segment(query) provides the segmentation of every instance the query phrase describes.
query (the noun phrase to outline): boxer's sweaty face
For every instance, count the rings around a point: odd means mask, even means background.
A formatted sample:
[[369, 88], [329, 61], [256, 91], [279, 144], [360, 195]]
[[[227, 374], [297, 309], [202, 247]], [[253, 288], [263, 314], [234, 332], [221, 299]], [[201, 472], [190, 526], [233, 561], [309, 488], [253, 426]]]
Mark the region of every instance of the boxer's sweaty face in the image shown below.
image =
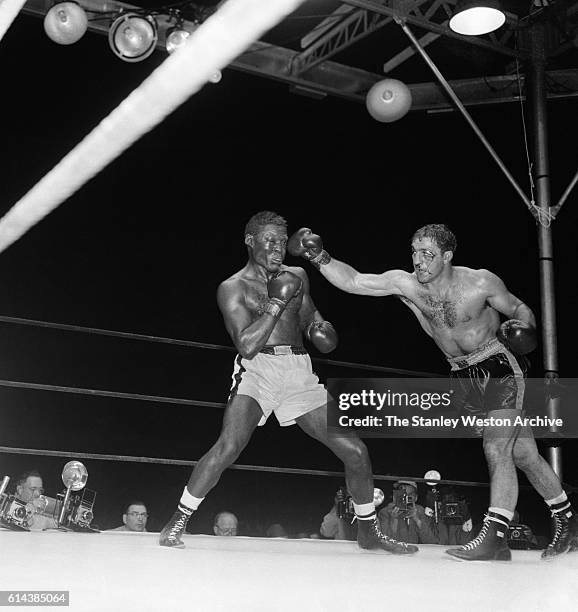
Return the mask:
[[287, 235], [286, 230], [282, 227], [275, 225], [267, 225], [253, 238], [253, 257], [256, 262], [264, 267], [269, 271], [278, 271], [286, 255]]
[[418, 282], [423, 283], [427, 283], [437, 278], [442, 271], [444, 265], [441, 251], [435, 242], [431, 238], [424, 237], [413, 241], [412, 246], [412, 261]]

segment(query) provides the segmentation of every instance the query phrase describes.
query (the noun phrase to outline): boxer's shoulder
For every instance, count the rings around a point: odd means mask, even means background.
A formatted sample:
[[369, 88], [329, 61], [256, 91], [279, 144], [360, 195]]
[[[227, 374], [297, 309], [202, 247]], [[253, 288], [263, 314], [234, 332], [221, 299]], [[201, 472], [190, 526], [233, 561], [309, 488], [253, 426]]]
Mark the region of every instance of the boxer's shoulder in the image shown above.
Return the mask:
[[246, 281], [240, 273], [237, 273], [224, 280], [219, 284], [218, 289], [218, 294], [229, 294], [232, 292], [238, 291], [244, 287]]
[[464, 287], [471, 287], [487, 293], [493, 293], [494, 290], [503, 286], [503, 281], [494, 273], [487, 269], [474, 269], [463, 267], [456, 267], [455, 270], [460, 276], [460, 280]]
[[490, 271], [486, 269], [475, 269], [463, 266], [453, 266], [453, 271], [456, 276], [461, 280], [470, 280], [473, 282], [486, 282], [493, 279], [498, 278], [495, 274]]
[[241, 271], [226, 279], [219, 284], [217, 291], [217, 302], [223, 306], [228, 304], [230, 305], [245, 301], [247, 297], [257, 293], [266, 293], [264, 283], [259, 284], [256, 280], [246, 277]]
[[281, 267], [281, 271], [285, 271], [289, 272], [298, 276], [303, 280], [308, 278], [307, 274], [304, 268], [297, 266], [288, 266], [283, 264]]

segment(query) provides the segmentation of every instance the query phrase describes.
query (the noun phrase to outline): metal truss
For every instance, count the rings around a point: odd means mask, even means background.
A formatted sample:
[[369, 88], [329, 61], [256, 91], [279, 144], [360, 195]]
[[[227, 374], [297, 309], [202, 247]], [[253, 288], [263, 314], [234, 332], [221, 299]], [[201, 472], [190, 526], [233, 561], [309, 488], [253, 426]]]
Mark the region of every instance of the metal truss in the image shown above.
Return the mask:
[[[321, 23], [321, 28], [315, 29], [302, 39], [301, 44], [307, 48], [294, 57], [291, 69], [291, 74], [296, 76], [302, 73], [369, 35], [393, 21], [393, 17], [370, 12], [366, 10], [354, 10], [346, 5], [342, 5], [335, 14], [341, 13], [342, 17], [338, 20], [333, 16], [328, 18]], [[330, 30], [320, 35], [315, 33], [323, 30], [327, 25]], [[311, 39], [315, 41], [307, 45]]]
[[[307, 47], [301, 52], [273, 44], [258, 41], [231, 63], [230, 68], [288, 84], [292, 92], [319, 98], [333, 96], [364, 104], [367, 91], [385, 76], [327, 59], [339, 51], [377, 30], [393, 23], [393, 14], [405, 11], [407, 23], [417, 23], [429, 31], [419, 40], [422, 45], [430, 44], [448, 33], [448, 28], [432, 21], [434, 17], [446, 19], [451, 2], [444, 0], [365, 0], [347, 0], [347, 4], [339, 7], [330, 18], [324, 20], [301, 38], [301, 44]], [[449, 81], [464, 106], [478, 106], [518, 101], [524, 89], [524, 78], [518, 83], [515, 76], [507, 74], [500, 76], [475, 78]], [[412, 111], [445, 111], [453, 108], [438, 83], [408, 83], [413, 98]], [[107, 18], [89, 21], [89, 30], [106, 36], [112, 20], [122, 11], [134, 10], [147, 12], [144, 8], [112, 0], [81, 0], [82, 7], [93, 12], [107, 12]], [[578, 97], [578, 70], [563, 70], [546, 73], [555, 86], [548, 94], [549, 99]], [[509, 31], [499, 37], [495, 36], [482, 41], [467, 38], [466, 42], [489, 47], [511, 57], [516, 53], [508, 47], [513, 33]], [[159, 33], [158, 48], [164, 51], [166, 31], [176, 21], [169, 15], [156, 15]], [[22, 11], [43, 18], [51, 5], [45, 0], [29, 0]], [[412, 55], [413, 49], [408, 47], [389, 59], [384, 58], [386, 72]], [[194, 27], [193, 22], [185, 21], [184, 26]], [[452, 38], [465, 38], [451, 33]], [[391, 8], [392, 2], [396, 2], [396, 10]]]
[[[494, 33], [483, 36], [463, 36], [452, 31], [447, 24], [453, 12], [456, 1], [452, 0], [429, 0], [425, 3], [421, 0], [387, 0], [385, 4], [374, 0], [345, 0], [347, 4], [367, 11], [394, 18], [401, 18], [409, 24], [421, 27], [426, 30], [470, 44], [478, 46], [509, 56], [515, 57], [520, 55], [514, 48], [512, 28], [505, 28], [500, 34]], [[517, 21], [517, 17], [511, 14], [506, 14], [507, 23], [514, 26]]]
[[[442, 35], [485, 48], [507, 56], [522, 57], [525, 53], [517, 51], [512, 47], [514, 40], [512, 29], [504, 29], [500, 34], [492, 33], [484, 37], [467, 37], [459, 35], [449, 29], [448, 24], [454, 3], [447, 0], [415, 0], [402, 2], [389, 0], [374, 0], [370, 2], [353, 0], [348, 0], [302, 39], [301, 43], [305, 50], [295, 57], [290, 73], [295, 76], [328, 59], [346, 48], [387, 25], [393, 24], [395, 16], [430, 31], [421, 41], [425, 46], [436, 40]], [[415, 51], [409, 46], [386, 63], [386, 73], [413, 55]], [[514, 24], [517, 19], [513, 16], [508, 17], [510, 24]]]

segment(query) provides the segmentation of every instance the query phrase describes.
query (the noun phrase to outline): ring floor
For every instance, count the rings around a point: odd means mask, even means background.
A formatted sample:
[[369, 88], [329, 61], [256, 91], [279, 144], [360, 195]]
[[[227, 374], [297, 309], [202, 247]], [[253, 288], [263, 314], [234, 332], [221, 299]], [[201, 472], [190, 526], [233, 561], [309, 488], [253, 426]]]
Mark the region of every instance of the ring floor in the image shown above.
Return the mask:
[[469, 612], [533, 612], [578, 610], [578, 553], [566, 554], [550, 562], [540, 561], [540, 551], [513, 551], [512, 562], [460, 562], [445, 554], [442, 546], [422, 545], [416, 555], [399, 557], [386, 553], [360, 550], [355, 542], [316, 540], [298, 540], [188, 535], [184, 537], [186, 549], [168, 549], [157, 546], [158, 533], [107, 532], [90, 534], [53, 531], [26, 533], [0, 530], [0, 590], [37, 591], [70, 591], [70, 610], [95, 612], [112, 611], [182, 612], [186, 611], [317, 612], [364, 612], [368, 610], [423, 611], [465, 610]]

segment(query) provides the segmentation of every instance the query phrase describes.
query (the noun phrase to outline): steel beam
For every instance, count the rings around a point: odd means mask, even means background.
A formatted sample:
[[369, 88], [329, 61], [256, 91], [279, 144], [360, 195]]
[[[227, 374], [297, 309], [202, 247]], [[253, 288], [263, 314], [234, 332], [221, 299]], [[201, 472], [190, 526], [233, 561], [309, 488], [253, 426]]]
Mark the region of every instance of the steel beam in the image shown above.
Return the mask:
[[[261, 42], [256, 42], [230, 65], [231, 68], [258, 76], [286, 83], [295, 91], [303, 91], [318, 97], [333, 96], [364, 104], [367, 91], [385, 76], [331, 61], [324, 61], [300, 75], [292, 75], [290, 69], [297, 52], [290, 49]], [[520, 101], [515, 75], [449, 81], [451, 86], [465, 106], [480, 106]], [[413, 99], [412, 111], [439, 111], [452, 110], [452, 106], [437, 83], [408, 83]], [[548, 99], [565, 99], [578, 96], [578, 70], [559, 70], [546, 73], [553, 81], [563, 82], [565, 91], [561, 93], [548, 93]], [[95, 10], [133, 10], [139, 7], [114, 1], [103, 4], [101, 0], [83, 0], [83, 6]], [[51, 6], [43, 0], [29, 0], [23, 12], [42, 18]], [[157, 19], [159, 26], [159, 36], [158, 49], [164, 50], [166, 29], [174, 24], [169, 17], [158, 15]], [[107, 36], [113, 16], [109, 20], [89, 21], [89, 31]], [[185, 26], [193, 26], [192, 22], [185, 22]]]

